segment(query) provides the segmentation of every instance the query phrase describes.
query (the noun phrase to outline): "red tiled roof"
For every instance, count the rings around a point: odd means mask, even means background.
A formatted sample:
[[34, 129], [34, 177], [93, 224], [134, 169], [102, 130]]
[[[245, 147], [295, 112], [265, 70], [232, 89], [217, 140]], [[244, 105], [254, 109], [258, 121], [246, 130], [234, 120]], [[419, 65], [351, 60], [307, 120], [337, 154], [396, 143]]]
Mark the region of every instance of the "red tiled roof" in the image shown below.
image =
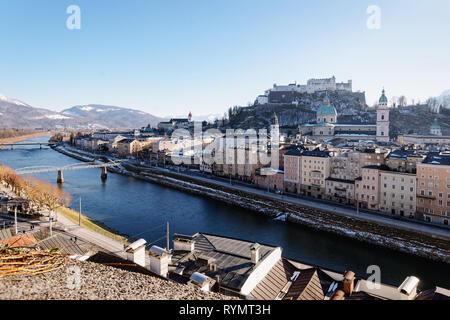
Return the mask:
[[8, 245], [8, 247], [13, 247], [11, 248], [18, 247], [26, 247], [37, 243], [38, 242], [34, 235], [30, 233], [26, 233], [28, 234], [23, 234], [14, 236], [10, 238], [6, 239], [0, 241], [0, 245]]

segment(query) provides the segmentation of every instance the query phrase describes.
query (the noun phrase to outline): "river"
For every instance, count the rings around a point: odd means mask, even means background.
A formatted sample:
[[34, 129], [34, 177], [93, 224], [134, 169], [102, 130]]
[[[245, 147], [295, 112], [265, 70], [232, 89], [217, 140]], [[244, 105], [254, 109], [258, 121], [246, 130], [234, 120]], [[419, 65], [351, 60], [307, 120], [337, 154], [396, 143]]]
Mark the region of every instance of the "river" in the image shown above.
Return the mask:
[[[378, 265], [381, 270], [381, 282], [398, 286], [408, 275], [414, 275], [421, 279], [420, 288], [430, 288], [436, 285], [450, 289], [450, 269], [449, 265], [406, 254], [298, 225], [272, 220], [264, 216], [214, 200], [181, 192], [173, 189], [116, 174], [109, 173], [107, 181], [103, 183], [100, 178], [100, 168], [64, 172], [65, 181], [62, 188], [73, 197], [71, 208], [78, 210], [78, 198], [82, 197], [82, 209], [83, 213], [129, 236], [146, 238], [147, 242], [165, 246], [165, 222], [170, 222], [170, 233], [192, 234], [199, 232], [215, 234], [244, 239], [283, 247], [283, 256], [338, 271], [352, 270], [359, 276], [367, 277], [366, 268], [371, 265]], [[33, 166], [63, 166], [80, 162], [46, 147], [21, 146], [11, 150], [0, 150], [0, 163], [16, 169]], [[36, 174], [37, 177], [55, 184], [57, 172]], [[39, 137], [27, 141], [47, 141], [49, 137]]]

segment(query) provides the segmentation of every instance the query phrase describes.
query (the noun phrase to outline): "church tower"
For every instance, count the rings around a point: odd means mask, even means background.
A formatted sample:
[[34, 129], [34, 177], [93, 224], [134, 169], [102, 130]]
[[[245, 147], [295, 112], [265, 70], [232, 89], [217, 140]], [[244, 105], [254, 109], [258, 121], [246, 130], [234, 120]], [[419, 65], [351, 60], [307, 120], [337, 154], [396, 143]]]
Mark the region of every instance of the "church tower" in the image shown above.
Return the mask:
[[388, 142], [390, 141], [389, 136], [389, 128], [390, 124], [389, 117], [389, 110], [387, 105], [388, 101], [386, 96], [385, 95], [385, 90], [383, 89], [381, 97], [380, 97], [378, 106], [377, 111], [377, 121], [376, 125], [377, 129], [377, 141], [384, 142]]
[[271, 132], [279, 134], [279, 123], [278, 118], [275, 112], [274, 113], [271, 122], [270, 130]]

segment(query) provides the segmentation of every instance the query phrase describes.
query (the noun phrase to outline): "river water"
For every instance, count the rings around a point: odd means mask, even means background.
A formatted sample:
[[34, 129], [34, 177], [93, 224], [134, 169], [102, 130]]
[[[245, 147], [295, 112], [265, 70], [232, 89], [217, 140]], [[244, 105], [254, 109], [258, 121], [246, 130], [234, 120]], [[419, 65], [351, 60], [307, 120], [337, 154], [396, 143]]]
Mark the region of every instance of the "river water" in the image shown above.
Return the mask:
[[[367, 277], [366, 268], [371, 265], [378, 265], [381, 270], [381, 282], [398, 286], [408, 275], [414, 275], [421, 279], [420, 288], [430, 288], [436, 285], [450, 289], [450, 265], [435, 262], [328, 233], [293, 224], [272, 220], [264, 216], [214, 200], [181, 192], [173, 189], [116, 174], [109, 173], [107, 181], [103, 183], [100, 178], [101, 169], [65, 171], [63, 189], [72, 196], [72, 208], [78, 210], [78, 198], [82, 197], [82, 212], [90, 217], [102, 222], [110, 227], [130, 236], [146, 238], [147, 242], [165, 246], [165, 222], [170, 222], [170, 233], [192, 234], [199, 232], [228, 236], [283, 247], [283, 256], [338, 271], [353, 270], [358, 276]], [[63, 166], [80, 162], [46, 147], [17, 147], [13, 150], [0, 149], [0, 164], [7, 165], [15, 169], [33, 166]], [[57, 172], [36, 174], [37, 177], [55, 184]], [[40, 137], [26, 141], [47, 141], [49, 137]]]

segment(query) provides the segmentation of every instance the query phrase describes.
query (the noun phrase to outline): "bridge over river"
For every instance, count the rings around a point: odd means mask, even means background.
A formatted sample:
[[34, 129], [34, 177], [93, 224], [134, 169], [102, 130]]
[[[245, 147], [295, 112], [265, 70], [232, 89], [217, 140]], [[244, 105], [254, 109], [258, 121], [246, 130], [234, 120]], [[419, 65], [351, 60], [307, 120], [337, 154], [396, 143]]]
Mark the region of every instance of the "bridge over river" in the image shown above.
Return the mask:
[[106, 180], [107, 176], [107, 168], [116, 166], [120, 165], [120, 161], [112, 161], [114, 162], [102, 163], [95, 162], [79, 163], [75, 163], [61, 167], [51, 166], [35, 166], [27, 167], [16, 169], [16, 172], [20, 175], [30, 175], [39, 173], [58, 172], [57, 181], [60, 184], [64, 182], [63, 171], [67, 171], [87, 169], [96, 168], [102, 168], [101, 177], [102, 180]]

